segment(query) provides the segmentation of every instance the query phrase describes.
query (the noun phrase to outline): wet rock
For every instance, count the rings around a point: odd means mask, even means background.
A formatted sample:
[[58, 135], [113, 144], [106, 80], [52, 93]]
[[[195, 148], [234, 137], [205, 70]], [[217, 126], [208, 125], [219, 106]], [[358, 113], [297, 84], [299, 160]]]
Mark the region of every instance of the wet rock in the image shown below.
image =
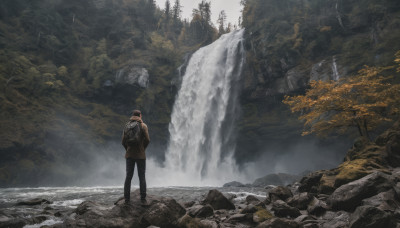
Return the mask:
[[295, 218], [301, 215], [301, 214], [298, 208], [292, 207], [288, 205], [283, 201], [282, 200], [278, 200], [274, 202], [272, 207], [272, 211], [274, 211], [275, 216], [281, 217], [285, 217], [289, 216], [290, 217]]
[[242, 183], [235, 181], [230, 182], [226, 183], [222, 186], [225, 187], [245, 187], [246, 185]]
[[252, 221], [252, 216], [251, 216], [244, 214], [234, 214], [234, 215], [230, 217], [230, 218], [226, 221], [231, 223], [234, 222], [239, 222]]
[[186, 212], [186, 210], [172, 198], [154, 196], [148, 195], [147, 199], [148, 205], [143, 207], [140, 202], [140, 195], [139, 191], [136, 191], [131, 194], [131, 204], [125, 204], [123, 198], [117, 201], [115, 206], [111, 208], [104, 207], [96, 203], [88, 201], [82, 203], [76, 210], [76, 215], [73, 219], [68, 219], [61, 225], [56, 227], [147, 227], [151, 225], [161, 227], [169, 227], [176, 226], [178, 219], [182, 217]]
[[258, 207], [266, 208], [266, 207], [265, 203], [260, 201], [261, 202], [256, 203], [255, 206]]
[[22, 227], [26, 225], [27, 225], [27, 221], [25, 219], [19, 218], [14, 218], [13, 216], [7, 215], [0, 211], [0, 227], [5, 227], [3, 228], [12, 227]]
[[280, 218], [274, 218], [269, 220], [268, 220], [258, 225], [257, 228], [298, 228], [300, 227], [298, 223], [292, 220]]
[[281, 186], [277, 186], [269, 191], [268, 196], [268, 197], [272, 202], [276, 200], [282, 200], [284, 201], [290, 197], [294, 196], [293, 195], [289, 188]]
[[307, 208], [308, 213], [312, 215], [320, 216], [326, 212], [328, 208], [327, 204], [325, 202], [314, 197], [312, 201], [310, 203]]
[[295, 222], [300, 223], [301, 223], [307, 220], [316, 220], [316, 218], [314, 216], [310, 215], [301, 215], [294, 219]]
[[350, 211], [355, 209], [356, 207], [360, 205], [362, 200], [388, 190], [391, 189], [394, 184], [389, 175], [379, 172], [375, 172], [357, 180], [341, 186], [335, 190], [328, 200], [328, 204], [335, 210], [346, 210]]
[[252, 186], [257, 187], [264, 187], [270, 185], [279, 185], [284, 186], [290, 184], [291, 184], [299, 179], [300, 177], [296, 175], [294, 175], [283, 173], [280, 173], [276, 174], [270, 174], [263, 177], [257, 179], [253, 182]]
[[307, 227], [310, 228], [315, 228], [313, 227], [319, 228], [320, 226], [321, 220], [317, 220], [316, 217], [315, 217], [311, 215], [302, 215], [298, 217], [294, 220], [294, 221], [298, 223], [303, 228]]
[[61, 217], [64, 215], [59, 211], [58, 211], [54, 213], [54, 216], [57, 217]]
[[29, 206], [38, 205], [47, 204], [51, 204], [52, 202], [48, 200], [40, 198], [33, 198], [35, 199], [31, 199], [26, 201], [21, 201], [16, 204], [18, 206], [26, 205]]
[[195, 201], [189, 201], [191, 202], [187, 202], [183, 203], [183, 206], [186, 208], [192, 207], [195, 203]]
[[362, 201], [362, 205], [364, 205], [373, 206], [385, 211], [394, 211], [399, 208], [400, 208], [400, 203], [399, 203], [397, 195], [394, 189], [392, 189], [386, 192], [382, 192], [372, 197], [365, 199]]
[[109, 209], [97, 203], [92, 201], [85, 201], [78, 205], [78, 207], [73, 211], [78, 215], [83, 215], [88, 212], [92, 214], [93, 215], [103, 216], [105, 212]]
[[[313, 172], [315, 173], [311, 173], [304, 177], [300, 180], [300, 185], [298, 189], [301, 192], [316, 192], [317, 187], [323, 175], [324, 174], [317, 172]], [[314, 189], [314, 191], [311, 190]]]
[[257, 208], [253, 205], [251, 204], [247, 206], [240, 212], [243, 214], [251, 214], [256, 212], [257, 210]]
[[261, 202], [258, 198], [252, 195], [250, 195], [246, 197], [246, 202], [249, 204], [259, 204], [257, 203]]
[[300, 227], [305, 228], [320, 228], [320, 227], [317, 221], [308, 221], [311, 223], [302, 224], [302, 226]]
[[309, 204], [313, 199], [313, 196], [310, 194], [306, 192], [305, 192], [295, 195], [291, 198], [287, 202], [289, 206], [295, 207], [301, 210], [306, 210]]
[[203, 225], [200, 221], [199, 219], [195, 218], [192, 217], [187, 214], [186, 214], [178, 220], [177, 225], [178, 227], [183, 228], [193, 227], [200, 228], [205, 228], [208, 226]]
[[387, 213], [377, 208], [370, 206], [359, 206], [354, 212], [351, 216], [350, 219], [350, 223], [349, 228], [374, 228], [378, 227], [391, 228], [396, 228], [396, 221], [393, 215], [389, 213]]
[[262, 202], [266, 205], [268, 205], [272, 202], [271, 201], [268, 197]]
[[347, 228], [349, 223], [350, 214], [348, 212], [342, 211], [332, 212], [334, 211], [327, 211], [322, 217], [324, 221], [323, 222], [321, 225], [321, 227], [326, 228], [333, 228], [331, 227], [340, 228]]
[[222, 209], [233, 210], [235, 209], [235, 205], [225, 197], [222, 193], [215, 189], [214, 190], [210, 190], [204, 201], [202, 202], [205, 206], [205, 204], [209, 204], [216, 210]]
[[146, 220], [149, 224], [164, 227], [170, 226], [170, 225], [175, 223], [181, 216], [185, 214], [185, 209], [173, 199], [171, 198], [162, 198], [157, 202], [153, 202], [145, 212], [143, 215], [142, 219]]
[[31, 219], [31, 223], [33, 224], [37, 224], [41, 223], [46, 220], [48, 219], [48, 217], [41, 215], [43, 216], [36, 216]]
[[214, 221], [210, 220], [201, 220], [200, 222], [204, 227], [209, 228], [218, 228], [218, 223]]
[[204, 218], [210, 216], [212, 216], [214, 214], [214, 210], [213, 210], [212, 206], [208, 205], [197, 205], [189, 209], [188, 210], [188, 214], [193, 217]]

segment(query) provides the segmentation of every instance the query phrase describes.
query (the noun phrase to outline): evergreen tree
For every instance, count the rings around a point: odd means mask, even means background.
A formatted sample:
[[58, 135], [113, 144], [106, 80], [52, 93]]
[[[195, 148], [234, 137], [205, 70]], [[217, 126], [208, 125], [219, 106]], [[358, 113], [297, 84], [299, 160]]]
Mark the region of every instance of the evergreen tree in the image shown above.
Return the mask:
[[180, 0], [175, 0], [175, 2], [173, 8], [173, 18], [174, 22], [178, 21], [180, 19], [182, 10], [181, 9], [182, 7], [180, 3]]
[[171, 12], [170, 5], [170, 1], [168, 0], [166, 0], [165, 5], [165, 17], [166, 23], [164, 24], [168, 25], [170, 18]]
[[217, 22], [219, 26], [218, 28], [219, 32], [219, 35], [221, 35], [225, 33], [225, 26], [226, 18], [227, 18], [226, 14], [224, 10], [222, 10], [219, 15]]

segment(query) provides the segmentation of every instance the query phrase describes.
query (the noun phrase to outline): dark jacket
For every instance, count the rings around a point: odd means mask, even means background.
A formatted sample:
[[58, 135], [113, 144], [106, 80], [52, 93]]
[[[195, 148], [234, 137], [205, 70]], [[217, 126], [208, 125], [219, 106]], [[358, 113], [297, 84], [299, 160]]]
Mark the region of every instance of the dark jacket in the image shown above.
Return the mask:
[[133, 116], [129, 119], [132, 121], [136, 121], [140, 123], [141, 131], [141, 141], [138, 146], [131, 146], [127, 145], [126, 140], [127, 140], [123, 131], [122, 140], [122, 144], [124, 147], [126, 151], [125, 158], [142, 159], [146, 159], [146, 156], [145, 151], [150, 141], [150, 139], [147, 125], [142, 121], [140, 117], [136, 116]]

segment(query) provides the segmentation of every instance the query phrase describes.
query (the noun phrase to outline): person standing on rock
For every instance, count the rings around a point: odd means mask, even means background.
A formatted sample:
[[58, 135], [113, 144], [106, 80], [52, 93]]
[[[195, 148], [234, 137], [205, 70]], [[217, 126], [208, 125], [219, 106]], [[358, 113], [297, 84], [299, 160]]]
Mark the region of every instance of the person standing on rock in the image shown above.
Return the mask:
[[145, 151], [150, 141], [147, 125], [142, 121], [142, 115], [140, 110], [134, 110], [132, 116], [125, 126], [122, 137], [122, 144], [126, 151], [125, 157], [126, 159], [126, 178], [124, 184], [124, 195], [125, 203], [129, 205], [130, 199], [131, 182], [133, 177], [135, 164], [137, 164], [137, 168], [140, 185], [140, 189], [141, 201], [142, 204], [147, 204], [146, 197], [146, 181], [145, 177], [146, 163], [146, 156]]

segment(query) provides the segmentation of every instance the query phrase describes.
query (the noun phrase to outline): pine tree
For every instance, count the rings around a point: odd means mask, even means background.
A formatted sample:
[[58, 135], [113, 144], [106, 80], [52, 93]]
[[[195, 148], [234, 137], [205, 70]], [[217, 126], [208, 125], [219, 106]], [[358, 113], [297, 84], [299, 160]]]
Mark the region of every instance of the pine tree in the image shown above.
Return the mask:
[[166, 0], [165, 5], [165, 12], [164, 10], [165, 14], [165, 17], [166, 23], [164, 24], [168, 25], [170, 18], [171, 12], [170, 5], [170, 1], [168, 0]]
[[175, 2], [173, 8], [173, 18], [174, 22], [178, 21], [180, 19], [182, 10], [181, 9], [182, 7], [180, 3], [180, 0], [175, 0]]
[[226, 14], [224, 10], [222, 10], [219, 15], [217, 22], [219, 25], [218, 29], [219, 31], [219, 35], [221, 35], [225, 33], [225, 26], [226, 18], [227, 18]]

